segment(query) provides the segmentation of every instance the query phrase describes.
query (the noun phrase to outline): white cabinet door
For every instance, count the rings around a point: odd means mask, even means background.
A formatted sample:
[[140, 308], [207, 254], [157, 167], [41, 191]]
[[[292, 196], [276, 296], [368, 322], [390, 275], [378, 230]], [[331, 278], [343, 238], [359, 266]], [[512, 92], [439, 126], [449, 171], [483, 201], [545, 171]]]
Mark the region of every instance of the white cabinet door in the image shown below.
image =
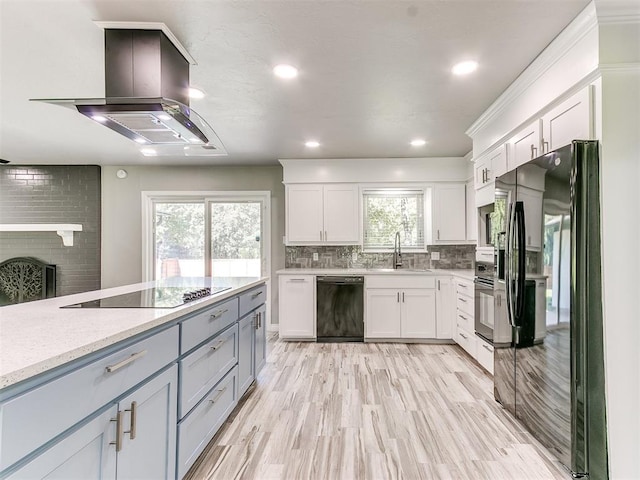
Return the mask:
[[343, 244], [354, 243], [358, 243], [360, 239], [358, 189], [356, 185], [349, 184], [324, 185], [324, 199], [323, 203], [324, 209], [324, 241], [330, 243], [339, 243]]
[[315, 308], [315, 283], [313, 275], [281, 275], [279, 278], [279, 334], [280, 338], [307, 338], [311, 339], [315, 338], [316, 334], [314, 326]]
[[256, 379], [259, 373], [266, 364], [266, 320], [267, 322], [266, 313], [266, 306], [264, 304], [256, 310], [256, 324], [254, 325], [255, 333], [254, 369], [256, 377]]
[[437, 282], [436, 295], [436, 338], [441, 339], [454, 339], [455, 313], [456, 308], [454, 298], [453, 282], [451, 277], [438, 277], [436, 281]]
[[591, 87], [587, 87], [582, 90], [550, 111], [542, 117], [542, 145], [545, 153], [569, 144], [574, 140], [587, 140], [593, 138], [591, 126]]
[[7, 480], [30, 479], [66, 480], [72, 479], [95, 480], [115, 480], [116, 468], [116, 454], [115, 445], [109, 445], [115, 439], [115, 423], [110, 421], [116, 417], [117, 409], [115, 405], [65, 437], [51, 448], [6, 478]]
[[[477, 241], [478, 237], [478, 216], [476, 208], [475, 191], [473, 183], [471, 181], [466, 183], [466, 239], [469, 241]], [[493, 191], [491, 196], [493, 198]]]
[[518, 199], [524, 203], [526, 246], [526, 250], [539, 251], [542, 249], [542, 230], [543, 224], [542, 220], [543, 196], [542, 192], [524, 187], [518, 187]]
[[400, 292], [401, 300], [401, 338], [436, 338], [436, 295], [435, 290], [427, 289], [407, 289]]
[[242, 397], [252, 383], [255, 377], [254, 372], [254, 356], [255, 352], [254, 341], [254, 319], [253, 314], [249, 314], [238, 322], [239, 332], [238, 365], [238, 383], [239, 387], [238, 398]]
[[117, 480], [175, 479], [176, 453], [177, 393], [177, 367], [174, 363], [172, 367], [139, 388], [119, 403], [119, 408], [122, 413], [122, 446], [117, 458]]
[[503, 144], [498, 147], [491, 152], [490, 157], [490, 169], [488, 173], [488, 177], [490, 181], [494, 181], [498, 177], [502, 175], [508, 171], [507, 158], [507, 152], [508, 144]]
[[393, 289], [366, 289], [366, 310], [365, 333], [366, 338], [400, 338], [401, 334], [400, 317], [400, 291]]
[[307, 185], [299, 185], [288, 185], [286, 188], [286, 220], [287, 242], [292, 243], [300, 242], [305, 243], [313, 243], [317, 244], [322, 242], [324, 237], [323, 214], [323, 194], [322, 185], [311, 184]]
[[512, 137], [509, 143], [510, 145], [509, 156], [507, 160], [508, 170], [510, 171], [527, 162], [541, 155], [540, 144], [540, 120], [536, 120]]
[[466, 200], [465, 183], [460, 184], [442, 185], [434, 187], [433, 192], [434, 201], [433, 204], [433, 217], [434, 221], [432, 234], [434, 243], [441, 242], [462, 241], [466, 241]]

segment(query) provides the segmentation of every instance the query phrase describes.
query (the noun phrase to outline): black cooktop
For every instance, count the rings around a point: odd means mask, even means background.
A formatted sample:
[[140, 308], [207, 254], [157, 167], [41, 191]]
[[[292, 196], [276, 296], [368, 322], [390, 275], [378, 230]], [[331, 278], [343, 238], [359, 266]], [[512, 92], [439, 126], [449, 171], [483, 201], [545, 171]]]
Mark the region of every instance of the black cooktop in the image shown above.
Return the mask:
[[109, 297], [96, 300], [72, 304], [60, 308], [174, 308], [198, 299], [229, 289], [230, 287], [208, 287], [204, 288], [184, 287], [154, 287], [143, 290]]

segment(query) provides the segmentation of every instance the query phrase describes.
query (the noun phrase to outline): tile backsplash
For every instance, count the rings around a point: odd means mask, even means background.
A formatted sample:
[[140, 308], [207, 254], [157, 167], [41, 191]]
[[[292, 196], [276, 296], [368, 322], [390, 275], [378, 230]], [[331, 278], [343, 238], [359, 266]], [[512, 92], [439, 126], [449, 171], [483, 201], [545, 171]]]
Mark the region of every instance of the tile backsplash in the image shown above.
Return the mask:
[[[285, 268], [391, 268], [393, 261], [393, 253], [363, 253], [360, 246], [288, 246], [285, 253]], [[403, 268], [454, 269], [472, 269], [475, 257], [475, 245], [434, 245], [428, 247], [428, 253], [402, 253]], [[440, 260], [431, 260], [431, 252], [440, 252]], [[313, 253], [318, 253], [318, 261], [313, 260]], [[355, 252], [357, 259], [352, 259]]]

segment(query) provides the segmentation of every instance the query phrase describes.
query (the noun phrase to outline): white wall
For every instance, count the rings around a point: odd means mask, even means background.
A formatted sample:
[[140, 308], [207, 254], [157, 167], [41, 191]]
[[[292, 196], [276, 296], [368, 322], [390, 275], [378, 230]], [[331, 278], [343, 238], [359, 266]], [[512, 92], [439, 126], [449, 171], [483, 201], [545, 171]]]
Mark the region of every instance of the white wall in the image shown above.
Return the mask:
[[[210, 167], [191, 166], [179, 167], [144, 166], [102, 166], [102, 288], [137, 283], [142, 280], [142, 191], [249, 191], [254, 190], [271, 191], [271, 278], [276, 280], [275, 271], [284, 267], [284, 246], [282, 240], [284, 233], [284, 187], [282, 183], [282, 167], [278, 166]], [[272, 322], [277, 323], [277, 281], [271, 281]], [[127, 179], [116, 178], [116, 171], [123, 167], [128, 173]]]

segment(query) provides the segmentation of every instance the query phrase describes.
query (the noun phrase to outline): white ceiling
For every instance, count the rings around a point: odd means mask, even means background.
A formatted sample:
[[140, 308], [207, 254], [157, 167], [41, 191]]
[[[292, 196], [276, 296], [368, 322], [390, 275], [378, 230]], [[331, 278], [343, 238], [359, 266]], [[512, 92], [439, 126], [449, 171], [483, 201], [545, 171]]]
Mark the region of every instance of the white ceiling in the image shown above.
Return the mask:
[[[152, 0], [58, 1], [0, 0], [0, 158], [23, 164], [274, 164], [278, 158], [325, 158], [462, 156], [471, 150], [471, 142], [464, 132], [468, 127], [586, 5], [588, 0], [438, 0], [395, 1], [353, 0], [220, 1]], [[191, 101], [191, 106], [213, 127], [230, 154], [226, 157], [144, 157], [135, 143], [67, 108], [28, 101], [32, 98], [104, 97], [104, 33], [93, 20], [164, 22], [198, 62], [190, 68], [191, 84], [206, 91], [205, 99]], [[479, 61], [479, 70], [468, 77], [455, 77], [449, 72], [453, 64], [466, 58]], [[272, 76], [272, 68], [277, 63], [291, 63], [300, 69], [299, 78], [285, 82]], [[428, 140], [423, 148], [410, 147], [409, 140], [419, 137]], [[314, 150], [304, 147], [305, 140], [314, 138], [322, 144]]]

